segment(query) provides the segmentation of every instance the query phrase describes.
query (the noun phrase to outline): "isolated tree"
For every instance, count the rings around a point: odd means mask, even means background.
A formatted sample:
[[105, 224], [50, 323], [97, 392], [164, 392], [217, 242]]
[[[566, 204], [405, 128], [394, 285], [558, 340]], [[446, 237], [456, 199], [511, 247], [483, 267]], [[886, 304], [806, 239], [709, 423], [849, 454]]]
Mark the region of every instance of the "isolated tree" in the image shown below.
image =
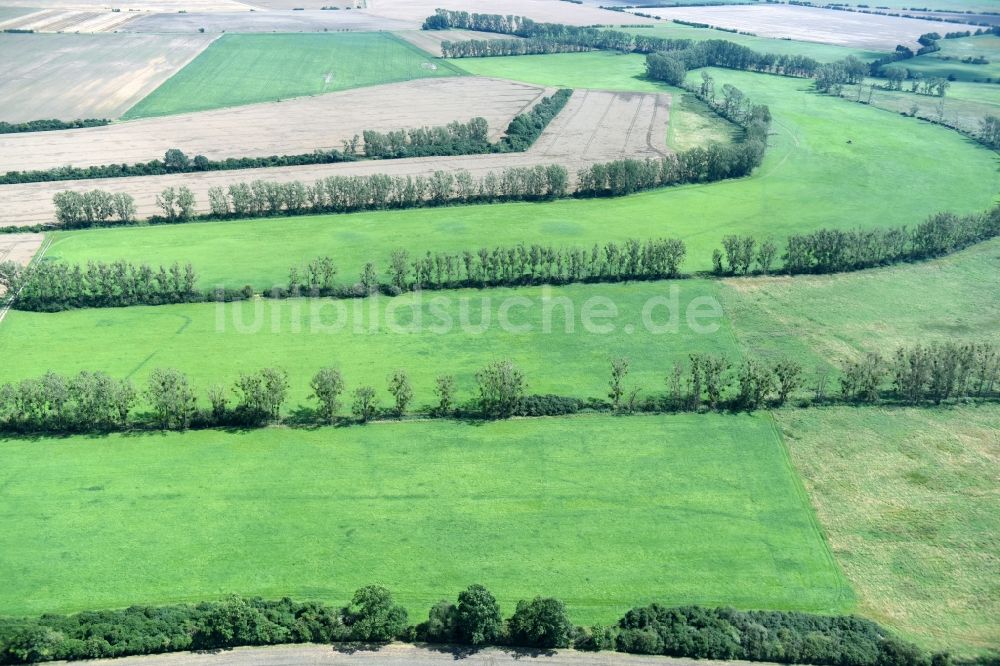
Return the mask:
[[357, 419], [362, 423], [366, 423], [374, 417], [377, 411], [377, 401], [375, 389], [369, 386], [362, 386], [355, 390], [353, 396], [352, 412]]
[[344, 392], [344, 380], [338, 368], [328, 367], [321, 369], [315, 374], [310, 383], [313, 392], [312, 396], [320, 402], [318, 413], [325, 421], [332, 423], [340, 406], [339, 397]]
[[378, 289], [378, 276], [376, 268], [372, 262], [367, 262], [361, 274], [359, 283], [364, 293], [368, 295], [372, 295], [376, 293]]
[[189, 220], [193, 217], [196, 200], [192, 192], [187, 186], [181, 186], [178, 191], [175, 202], [177, 210], [176, 218], [180, 221], [185, 221]]
[[482, 415], [488, 418], [508, 418], [514, 414], [523, 399], [526, 387], [525, 379], [521, 370], [509, 360], [502, 360], [491, 363], [475, 374], [479, 391], [478, 404]]
[[777, 246], [771, 239], [767, 239], [760, 244], [755, 259], [758, 271], [762, 274], [767, 275], [771, 270], [775, 258], [777, 254]]
[[455, 401], [456, 381], [453, 375], [441, 375], [436, 378], [435, 393], [438, 397], [438, 404], [435, 409], [437, 414], [443, 416], [450, 414], [454, 407]]
[[629, 360], [623, 356], [612, 360], [611, 364], [612, 368], [609, 384], [609, 392], [608, 396], [611, 400], [614, 411], [620, 411], [622, 403], [622, 398], [625, 393], [623, 382], [629, 371]]
[[395, 409], [397, 416], [402, 417], [413, 398], [413, 392], [408, 375], [405, 370], [401, 369], [395, 372], [390, 379], [389, 384], [389, 392], [393, 396], [395, 403]]
[[790, 395], [800, 387], [802, 382], [802, 368], [798, 363], [788, 360], [783, 360], [776, 363], [773, 368], [773, 372], [776, 380], [777, 398], [778, 405], [784, 405], [787, 401]]

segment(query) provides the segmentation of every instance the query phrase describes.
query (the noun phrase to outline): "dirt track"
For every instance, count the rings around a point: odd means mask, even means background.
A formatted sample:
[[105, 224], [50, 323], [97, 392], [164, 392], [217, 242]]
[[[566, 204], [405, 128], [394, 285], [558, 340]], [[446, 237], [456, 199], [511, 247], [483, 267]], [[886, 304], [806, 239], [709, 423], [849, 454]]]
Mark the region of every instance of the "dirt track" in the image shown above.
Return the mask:
[[211, 43], [215, 36], [197, 34], [180, 36], [101, 34], [0, 34], [0, 101], [0, 121], [19, 122], [44, 118], [74, 119], [83, 118], [116, 118], [185, 65]]
[[476, 77], [457, 77], [412, 81], [268, 103], [165, 117], [130, 121], [103, 127], [63, 131], [0, 135], [0, 172], [123, 163], [130, 164], [163, 158], [166, 149], [179, 148], [192, 157], [200, 153], [214, 160], [230, 157], [309, 153], [316, 149], [342, 148], [342, 142], [367, 129], [383, 131], [426, 126], [437, 126], [481, 116], [488, 120], [492, 140], [499, 138], [513, 117], [554, 91], [526, 84]]
[[212, 653], [182, 653], [71, 663], [89, 666], [305, 666], [332, 664], [352, 664], [368, 666], [433, 666], [446, 663], [474, 666], [500, 664], [586, 666], [750, 666], [749, 662], [726, 662], [633, 655], [609, 652], [591, 653], [566, 650], [550, 651], [511, 651], [491, 648], [472, 652], [447, 647], [427, 648], [401, 644], [393, 644], [372, 649], [349, 650], [345, 647], [336, 648], [322, 645], [297, 645], [256, 648], [240, 648]]
[[87, 190], [97, 188], [114, 192], [128, 192], [135, 197], [139, 217], [147, 217], [156, 213], [155, 196], [166, 187], [186, 185], [194, 192], [200, 212], [207, 212], [207, 193], [209, 188], [258, 179], [282, 182], [297, 180], [308, 182], [334, 175], [358, 175], [378, 173], [402, 176], [428, 175], [436, 170], [467, 170], [476, 176], [509, 167], [556, 163], [563, 165], [574, 175], [579, 168], [595, 163], [625, 157], [660, 157], [667, 153], [666, 141], [671, 97], [663, 94], [622, 93], [587, 90], [577, 91], [531, 149], [524, 153], [366, 161], [355, 163], [126, 178], [0, 186], [0, 198], [7, 204], [0, 220], [0, 225], [25, 225], [50, 222], [53, 218], [52, 196], [62, 190]]

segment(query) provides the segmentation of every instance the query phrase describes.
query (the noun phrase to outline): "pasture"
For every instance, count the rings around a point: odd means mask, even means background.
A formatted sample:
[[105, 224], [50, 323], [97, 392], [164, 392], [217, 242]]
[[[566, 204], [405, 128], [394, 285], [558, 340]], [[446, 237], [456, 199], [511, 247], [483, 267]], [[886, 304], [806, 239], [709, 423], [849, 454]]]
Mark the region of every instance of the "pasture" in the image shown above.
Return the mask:
[[0, 467], [3, 471], [0, 541], [6, 584], [0, 588], [0, 613], [27, 614], [197, 600], [237, 593], [275, 598], [285, 595], [341, 603], [359, 586], [380, 581], [421, 621], [433, 603], [479, 581], [494, 591], [507, 614], [519, 599], [545, 594], [563, 598], [575, 623], [612, 622], [631, 606], [652, 602], [843, 612], [853, 609], [853, 596], [832, 559], [769, 416], [684, 415], [672, 417], [590, 417], [499, 422], [476, 426], [453, 422], [377, 423], [365, 428], [271, 429], [243, 433], [211, 431], [133, 436], [0, 441]]
[[[915, 57], [905, 62], [904, 66], [911, 71], [918, 72], [925, 78], [941, 77], [970, 82], [1000, 82], [1000, 37], [990, 34], [963, 38], [938, 40], [939, 51]], [[963, 59], [984, 57], [988, 62], [984, 64], [963, 63]], [[964, 29], [956, 26], [955, 30]], [[946, 31], [941, 29], [939, 35]]]
[[1000, 452], [1000, 408], [992, 405], [941, 410], [915, 409], [862, 409], [782, 410], [775, 413], [795, 467], [802, 476], [835, 555], [857, 593], [859, 613], [895, 628], [906, 638], [932, 650], [950, 650], [954, 656], [968, 657], [985, 654], [1000, 643], [1000, 588], [996, 575], [999, 562], [996, 538], [1000, 528], [1000, 500], [996, 462]]
[[[333, 257], [345, 279], [353, 282], [366, 261], [384, 265], [393, 249], [460, 251], [485, 245], [542, 242], [586, 246], [610, 240], [667, 236], [684, 238], [688, 248], [687, 271], [711, 269], [711, 254], [726, 233], [771, 235], [780, 242], [786, 235], [824, 227], [847, 228], [916, 224], [937, 211], [969, 212], [988, 208], [1000, 186], [995, 154], [947, 129], [855, 103], [814, 94], [809, 81], [713, 69], [717, 87], [729, 82], [745, 91], [752, 100], [769, 104], [776, 119], [766, 162], [751, 178], [653, 191], [619, 199], [562, 201], [534, 204], [509, 204], [326, 216], [56, 233], [51, 256], [69, 261], [124, 258], [153, 264], [190, 261], [199, 269], [205, 285], [268, 287], [286, 281], [288, 268], [325, 254]], [[475, 64], [494, 72], [504, 60], [509, 77], [545, 86], [586, 84], [593, 54], [582, 54], [578, 74], [570, 76], [577, 54], [475, 60]], [[634, 64], [642, 58], [604, 55], [605, 71], [595, 67], [597, 87], [605, 87], [616, 63], [620, 63], [618, 87], [627, 87], [634, 82]], [[816, 205], [801, 205], [802, 196]]]
[[444, 61], [432, 62], [429, 55], [387, 33], [339, 33], [335, 34], [264, 34], [224, 35], [186, 67], [129, 110], [125, 117], [131, 119], [229, 107], [428, 77], [454, 76], [462, 72]]
[[116, 118], [152, 91], [209, 45], [214, 37], [197, 34], [180, 36], [91, 34], [5, 34], [0, 34], [0, 62], [4, 63], [4, 75], [0, 80], [0, 121], [21, 122], [45, 118], [68, 120], [83, 118]]

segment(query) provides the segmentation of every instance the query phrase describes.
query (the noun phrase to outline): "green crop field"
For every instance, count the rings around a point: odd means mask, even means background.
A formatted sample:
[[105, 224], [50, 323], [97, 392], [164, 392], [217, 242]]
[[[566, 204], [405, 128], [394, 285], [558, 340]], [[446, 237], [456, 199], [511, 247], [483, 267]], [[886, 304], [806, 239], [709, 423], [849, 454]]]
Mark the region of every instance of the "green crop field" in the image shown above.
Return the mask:
[[0, 589], [0, 612], [23, 614], [205, 599], [235, 592], [278, 598], [285, 595], [344, 603], [356, 587], [378, 581], [389, 586], [419, 622], [433, 603], [479, 581], [494, 590], [507, 613], [518, 599], [547, 593], [564, 599], [576, 623], [612, 622], [629, 606], [654, 601], [840, 612], [853, 608], [853, 598], [829, 553], [769, 416], [683, 416], [669, 417], [591, 417], [502, 422], [479, 426], [451, 423], [374, 424], [366, 428], [298, 430], [272, 429], [243, 433], [209, 431], [147, 436], [0, 441], [2, 520], [0, 547], [5, 584]]
[[125, 119], [167, 115], [255, 103], [434, 76], [454, 76], [461, 71], [444, 61], [438, 60], [388, 33], [338, 33], [334, 34], [247, 34], [222, 36], [184, 68], [143, 99], [125, 114]]
[[[942, 39], [937, 42], [941, 50], [905, 61], [901, 66], [921, 74], [926, 78], [933, 77], [951, 77], [960, 81], [989, 82], [1000, 81], [1000, 37], [989, 34], [956, 39]], [[988, 64], [975, 64], [963, 63], [961, 59], [969, 57], [974, 58], [983, 56], [988, 60]], [[959, 31], [964, 30], [968, 27], [952, 26], [939, 30], [939, 34], [952, 30]]]
[[861, 409], [783, 410], [776, 413], [797, 470], [801, 473], [836, 556], [858, 593], [859, 612], [899, 629], [905, 637], [933, 650], [947, 649], [962, 656], [974, 656], [1000, 646], [1000, 582], [996, 575], [998, 560], [997, 536], [1000, 532], [1000, 497], [997, 492], [996, 460], [1000, 450], [1000, 409], [996, 405], [942, 410], [895, 410]]
[[[770, 149], [763, 166], [752, 176], [741, 180], [664, 189], [612, 200], [566, 200], [548, 203], [487, 205], [385, 212], [57, 233], [48, 257], [71, 261], [124, 258], [154, 264], [177, 261], [194, 263], [204, 285], [269, 287], [287, 280], [288, 268], [324, 254], [334, 258], [344, 280], [352, 283], [367, 260], [385, 268], [392, 249], [458, 251], [489, 245], [539, 242], [589, 246], [594, 243], [635, 237], [678, 236], [689, 245], [685, 270], [709, 270], [711, 253], [726, 233], [751, 233], [780, 241], [789, 234], [825, 227], [848, 228], [915, 224], [937, 211], [971, 212], [989, 207], [1000, 188], [997, 154], [951, 131], [894, 113], [814, 93], [808, 80], [712, 69], [719, 89], [727, 81], [744, 90], [755, 101], [770, 104], [775, 120]], [[492, 76], [501, 64], [507, 77], [543, 84], [645, 90], [656, 89], [652, 83], [635, 78], [642, 58], [587, 53], [469, 60]]]

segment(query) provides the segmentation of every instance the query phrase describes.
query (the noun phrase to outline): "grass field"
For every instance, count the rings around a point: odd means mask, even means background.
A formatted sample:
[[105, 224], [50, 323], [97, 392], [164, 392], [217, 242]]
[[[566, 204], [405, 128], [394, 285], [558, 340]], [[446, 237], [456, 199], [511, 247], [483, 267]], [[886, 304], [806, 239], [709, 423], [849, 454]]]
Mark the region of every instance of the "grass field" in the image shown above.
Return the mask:
[[454, 76], [461, 71], [444, 61], [431, 62], [430, 56], [388, 33], [339, 33], [335, 34], [258, 34], [224, 35], [189, 64], [129, 110], [124, 117], [130, 119], [213, 109], [288, 98], [433, 76]]
[[[771, 147], [763, 165], [752, 177], [735, 181], [665, 189], [613, 200], [569, 200], [538, 204], [512, 204], [200, 224], [58, 233], [48, 256], [69, 261], [124, 258], [151, 263], [191, 261], [206, 284], [270, 286], [287, 281], [288, 268], [324, 254], [334, 257], [344, 280], [352, 282], [369, 259], [384, 267], [393, 249], [462, 251], [487, 245], [544, 242], [584, 246], [631, 237], [679, 236], [689, 245], [685, 270], [709, 269], [711, 253], [726, 233], [771, 235], [780, 242], [787, 234], [825, 227], [848, 228], [916, 224], [940, 209], [967, 212], [988, 208], [1000, 187], [997, 155], [950, 130], [855, 103], [814, 94], [810, 81], [713, 69], [718, 88], [727, 81], [741, 88], [756, 102], [768, 102], [775, 117]], [[481, 74], [498, 75], [541, 84], [649, 90], [655, 84], [635, 78], [642, 58], [590, 53], [472, 60]]]
[[[350, 390], [363, 383], [374, 385], [385, 402], [388, 376], [403, 367], [412, 375], [417, 404], [431, 404], [435, 377], [446, 372], [457, 375], [461, 399], [472, 397], [475, 372], [494, 358], [509, 356], [525, 370], [531, 392], [601, 398], [606, 392], [610, 358], [627, 355], [631, 360], [630, 382], [649, 393], [663, 393], [672, 364], [693, 352], [724, 353], [735, 360], [745, 353], [768, 359], [792, 358], [803, 364], [811, 383], [814, 369], [829, 370], [867, 350], [891, 354], [897, 346], [933, 340], [1000, 341], [1000, 303], [982, 294], [1000, 292], [1000, 241], [993, 241], [939, 261], [835, 276], [664, 282], [536, 288], [432, 292], [376, 301], [266, 301], [226, 305], [205, 304], [74, 311], [57, 314], [11, 312], [0, 330], [0, 345], [18, 349], [0, 372], [0, 382], [40, 375], [49, 369], [64, 372], [99, 368], [142, 385], [155, 367], [176, 367], [188, 373], [201, 394], [214, 383], [232, 381], [239, 373], [274, 364], [289, 371], [291, 384], [289, 411], [308, 401], [308, 380], [320, 366], [332, 364], [342, 367]], [[644, 326], [642, 312], [650, 298], [670, 297], [670, 286], [678, 286], [679, 323], [675, 331]], [[700, 322], [718, 325], [718, 330], [701, 332], [687, 324], [687, 309], [697, 298], [720, 303], [723, 317]], [[605, 334], [583, 326], [584, 306], [592, 296], [613, 302], [618, 316], [593, 322], [614, 327]], [[667, 324], [667, 304], [657, 304], [649, 316], [654, 324]], [[565, 299], [572, 304], [572, 332], [566, 333]], [[551, 299], [547, 315], [542, 299], [547, 293]], [[514, 303], [502, 321], [504, 302]]]
[[[957, 39], [942, 39], [937, 42], [942, 50], [905, 61], [902, 65], [912, 71], [920, 72], [925, 78], [934, 77], [953, 77], [960, 81], [982, 82], [987, 80], [1000, 81], [1000, 37], [989, 34]], [[983, 56], [988, 60], [988, 64], [970, 64], [961, 62], [962, 58]], [[965, 30], [955, 26], [954, 30]], [[946, 31], [942, 29], [941, 34]]]
[[377, 581], [390, 587], [419, 622], [432, 603], [478, 581], [492, 588], [508, 614], [517, 600], [543, 594], [564, 598], [576, 623], [613, 622], [627, 607], [653, 601], [838, 612], [852, 610], [853, 598], [831, 558], [769, 416], [689, 416], [632, 418], [596, 417], [504, 422], [478, 426], [450, 423], [374, 424], [368, 428], [223, 432], [31, 441], [0, 441], [0, 576], [0, 613], [24, 614], [206, 599], [233, 592], [345, 602], [356, 587]]
[[797, 470], [801, 473], [836, 556], [858, 593], [860, 613], [891, 626], [925, 647], [969, 657], [1000, 645], [1000, 583], [996, 575], [1000, 562], [1000, 492], [996, 463], [1000, 450], [1000, 406], [942, 410], [894, 410], [860, 409], [787, 410], [775, 413]]

